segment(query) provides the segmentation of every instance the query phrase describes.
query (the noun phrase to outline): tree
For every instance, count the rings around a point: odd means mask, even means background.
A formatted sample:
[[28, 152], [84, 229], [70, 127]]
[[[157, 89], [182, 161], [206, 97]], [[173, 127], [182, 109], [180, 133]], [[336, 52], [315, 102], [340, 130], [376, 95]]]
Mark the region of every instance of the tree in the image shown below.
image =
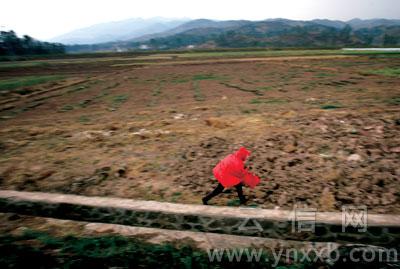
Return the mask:
[[352, 31], [352, 29], [350, 25], [346, 25], [343, 29], [342, 28], [339, 34], [339, 38], [344, 44], [349, 42], [350, 38], [350, 35]]
[[53, 43], [45, 42], [38, 41], [29, 36], [25, 35], [21, 38], [18, 37], [14, 31], [0, 31], [0, 55], [25, 55], [40, 54], [44, 54], [65, 53], [65, 46], [61, 44], [57, 43]]
[[388, 35], [390, 34], [385, 34], [384, 37], [383, 45], [386, 46], [394, 46], [398, 45], [399, 42], [400, 44], [400, 38], [398, 36]]

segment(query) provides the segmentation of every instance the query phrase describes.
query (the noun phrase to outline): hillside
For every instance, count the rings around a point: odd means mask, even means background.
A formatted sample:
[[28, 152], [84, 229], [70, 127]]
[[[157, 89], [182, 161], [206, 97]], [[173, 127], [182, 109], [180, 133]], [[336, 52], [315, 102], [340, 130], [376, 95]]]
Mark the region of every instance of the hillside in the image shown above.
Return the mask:
[[184, 32], [163, 38], [157, 38], [149, 41], [150, 46], [154, 48], [161, 48], [166, 45], [169, 48], [178, 48], [191, 45], [200, 46], [206, 43], [212, 44], [216, 47], [258, 47], [262, 46], [273, 47], [292, 47], [349, 46], [394, 46], [399, 45], [400, 37], [400, 24], [396, 24], [395, 22], [378, 24], [379, 23], [364, 23], [365, 27], [361, 27], [361, 22], [352, 20], [350, 24], [345, 24], [341, 25], [334, 22], [311, 22], [280, 20], [266, 20], [268, 21], [251, 22], [241, 25], [224, 29], [219, 27], [197, 28], [191, 29]]
[[155, 38], [160, 38], [174, 35], [175, 34], [183, 33], [183, 32], [195, 29], [207, 29], [212, 28], [221, 29], [233, 29], [242, 26], [251, 22], [252, 21], [240, 20], [236, 21], [232, 20], [226, 21], [216, 21], [205, 19], [200, 19], [196, 20], [193, 20], [182, 24], [170, 30], [158, 33], [145, 35], [140, 37], [134, 38], [129, 41], [146, 41]]
[[333, 47], [356, 46], [369, 47], [400, 46], [400, 21], [383, 19], [369, 20], [354, 19], [347, 22], [328, 20], [298, 21], [278, 18], [261, 21], [215, 21], [203, 19], [186, 22], [172, 29], [159, 33], [148, 34], [121, 42], [114, 42], [85, 46], [71, 46], [67, 49], [71, 52], [104, 50], [166, 49], [205, 48], [231, 48], [254, 47], [270, 47], [274, 48], [285, 47]]

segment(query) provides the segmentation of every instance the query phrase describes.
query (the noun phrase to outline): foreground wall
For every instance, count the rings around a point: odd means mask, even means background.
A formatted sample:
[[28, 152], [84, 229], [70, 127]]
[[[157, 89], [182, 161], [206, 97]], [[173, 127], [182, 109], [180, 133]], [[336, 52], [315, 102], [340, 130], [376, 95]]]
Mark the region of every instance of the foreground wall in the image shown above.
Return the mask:
[[91, 197], [48, 193], [32, 192], [0, 191], [0, 212], [12, 212], [29, 215], [65, 219], [117, 224], [178, 230], [184, 230], [264, 237], [288, 240], [317, 241], [324, 242], [330, 241], [369, 244], [384, 246], [398, 246], [400, 242], [400, 216], [394, 215], [368, 215], [368, 227], [366, 231], [360, 231], [359, 228], [347, 227], [344, 233], [342, 229], [342, 214], [317, 212], [315, 216], [315, 231], [309, 231], [299, 230], [299, 222], [292, 221], [294, 217], [291, 211], [239, 207], [225, 207], [179, 204], [151, 201], [143, 201], [104, 197]]

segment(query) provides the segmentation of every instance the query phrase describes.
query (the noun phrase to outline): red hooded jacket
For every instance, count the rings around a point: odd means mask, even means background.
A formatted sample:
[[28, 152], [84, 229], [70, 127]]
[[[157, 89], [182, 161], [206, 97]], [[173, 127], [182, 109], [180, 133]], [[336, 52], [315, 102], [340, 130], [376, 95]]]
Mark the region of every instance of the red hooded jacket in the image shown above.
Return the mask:
[[234, 186], [242, 182], [252, 188], [259, 184], [260, 180], [259, 178], [248, 171], [244, 166], [244, 162], [248, 157], [251, 153], [245, 147], [241, 147], [239, 150], [234, 153], [229, 155], [219, 162], [213, 169], [213, 173], [216, 179], [226, 188]]

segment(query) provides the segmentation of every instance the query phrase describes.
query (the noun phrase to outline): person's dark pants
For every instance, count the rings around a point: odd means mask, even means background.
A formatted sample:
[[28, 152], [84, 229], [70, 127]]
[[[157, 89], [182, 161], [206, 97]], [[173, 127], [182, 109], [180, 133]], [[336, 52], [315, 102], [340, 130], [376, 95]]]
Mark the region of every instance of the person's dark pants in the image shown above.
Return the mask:
[[[219, 183], [216, 188], [202, 199], [204, 204], [208, 204], [207, 203], [209, 200], [223, 192], [224, 188], [222, 184], [220, 183]], [[243, 193], [242, 187], [243, 185], [244, 184], [240, 183], [236, 185], [235, 186], [236, 190], [241, 204], [243, 204], [247, 201]]]

